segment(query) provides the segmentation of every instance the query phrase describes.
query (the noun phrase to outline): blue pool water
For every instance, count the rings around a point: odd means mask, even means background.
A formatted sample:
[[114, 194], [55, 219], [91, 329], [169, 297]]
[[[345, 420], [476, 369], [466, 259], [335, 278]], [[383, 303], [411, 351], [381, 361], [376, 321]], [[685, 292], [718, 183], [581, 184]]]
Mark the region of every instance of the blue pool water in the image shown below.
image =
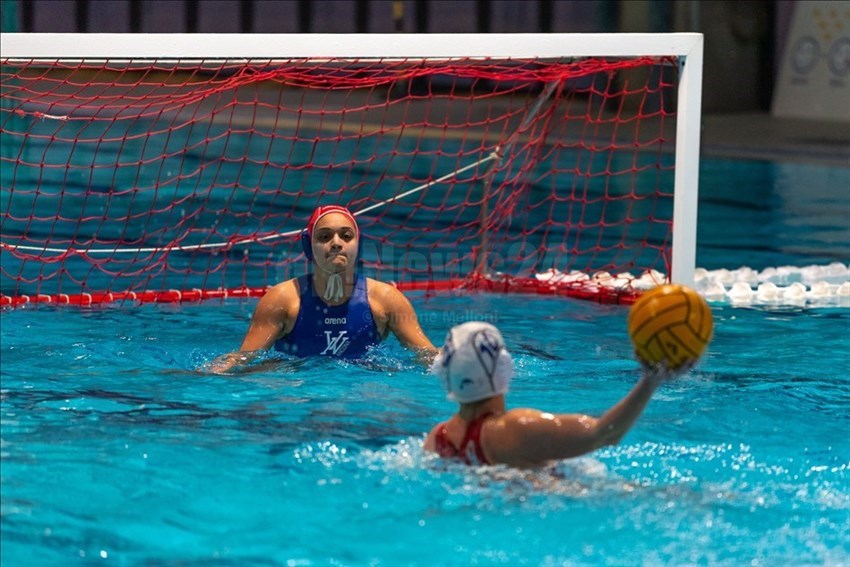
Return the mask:
[[[715, 564], [720, 565], [845, 564], [850, 562], [850, 383], [850, 309], [841, 306], [740, 308], [714, 302], [715, 338], [698, 369], [661, 389], [622, 444], [536, 472], [467, 468], [438, 461], [420, 450], [425, 431], [453, 411], [434, 379], [391, 339], [363, 366], [327, 360], [277, 361], [254, 373], [228, 377], [204, 375], [194, 369], [239, 344], [256, 301], [229, 301], [198, 304], [119, 306], [91, 309], [36, 307], [2, 312], [0, 559], [3, 566], [58, 565], [590, 565]], [[452, 324], [486, 318], [501, 328], [519, 366], [508, 404], [599, 415], [628, 391], [638, 378], [625, 329], [626, 308], [551, 297], [409, 293], [427, 334], [438, 344]], [[822, 264], [850, 258], [850, 229], [846, 223], [850, 171], [844, 169], [706, 159], [703, 169], [697, 264], [708, 269]]]

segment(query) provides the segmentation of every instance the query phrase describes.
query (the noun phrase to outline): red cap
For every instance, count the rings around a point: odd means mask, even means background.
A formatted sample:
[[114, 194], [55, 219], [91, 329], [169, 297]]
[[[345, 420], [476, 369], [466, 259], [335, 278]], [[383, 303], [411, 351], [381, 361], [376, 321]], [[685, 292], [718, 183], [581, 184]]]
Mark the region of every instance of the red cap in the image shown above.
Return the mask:
[[346, 207], [335, 205], [319, 206], [314, 210], [308, 221], [306, 229], [309, 236], [312, 238], [313, 230], [320, 219], [324, 216], [331, 213], [339, 213], [344, 215], [349, 218], [354, 225], [355, 234], [359, 239], [359, 228], [356, 220], [354, 216]]

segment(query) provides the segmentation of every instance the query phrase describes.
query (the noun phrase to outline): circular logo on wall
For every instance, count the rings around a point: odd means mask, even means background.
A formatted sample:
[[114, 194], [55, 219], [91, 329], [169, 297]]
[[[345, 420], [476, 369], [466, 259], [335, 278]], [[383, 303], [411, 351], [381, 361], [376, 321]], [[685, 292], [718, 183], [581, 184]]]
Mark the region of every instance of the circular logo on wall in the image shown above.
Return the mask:
[[850, 71], [850, 38], [843, 37], [837, 40], [832, 44], [829, 51], [828, 62], [829, 68], [835, 75], [842, 76], [848, 75]]
[[820, 47], [818, 41], [814, 38], [810, 36], [803, 36], [794, 43], [791, 53], [791, 65], [795, 72], [802, 74], [808, 74], [816, 65], [819, 58]]

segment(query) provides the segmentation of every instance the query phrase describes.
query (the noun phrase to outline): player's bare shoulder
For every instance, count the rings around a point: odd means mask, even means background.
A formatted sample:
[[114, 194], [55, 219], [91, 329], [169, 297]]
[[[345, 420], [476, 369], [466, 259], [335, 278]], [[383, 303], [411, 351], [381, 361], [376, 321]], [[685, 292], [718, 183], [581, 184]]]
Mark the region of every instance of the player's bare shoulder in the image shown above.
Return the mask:
[[375, 297], [385, 297], [388, 295], [401, 294], [401, 292], [393, 285], [371, 278], [366, 278], [367, 284], [367, 292], [370, 298]]
[[286, 280], [268, 288], [263, 298], [270, 297], [274, 299], [282, 299], [294, 297], [298, 297], [300, 291], [297, 278], [291, 278], [293, 279]]
[[383, 331], [392, 315], [398, 311], [400, 303], [407, 301], [404, 296], [395, 286], [371, 278], [367, 278], [367, 294], [371, 310], [380, 331]]
[[297, 279], [294, 278], [277, 284], [269, 288], [260, 300], [257, 309], [270, 313], [276, 313], [284, 316], [285, 319], [294, 319], [297, 315], [300, 308], [300, 290]]
[[376, 307], [387, 312], [394, 312], [410, 304], [402, 292], [395, 286], [371, 278], [367, 278], [367, 292], [370, 303], [374, 311]]
[[417, 350], [417, 356], [427, 363], [436, 355], [437, 350], [423, 332], [412, 304], [404, 294], [395, 286], [367, 278], [367, 291], [371, 310], [380, 334], [384, 338], [391, 330], [403, 346]]

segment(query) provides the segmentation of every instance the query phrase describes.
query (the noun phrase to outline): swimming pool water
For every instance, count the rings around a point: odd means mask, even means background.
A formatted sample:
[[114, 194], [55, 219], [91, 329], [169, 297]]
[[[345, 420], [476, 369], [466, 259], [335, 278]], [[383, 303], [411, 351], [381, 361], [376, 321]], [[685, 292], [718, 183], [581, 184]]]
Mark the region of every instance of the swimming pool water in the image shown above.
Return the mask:
[[[322, 360], [278, 363], [274, 368], [230, 378], [197, 374], [193, 369], [239, 341], [252, 306], [249, 302], [91, 310], [43, 309], [3, 313], [2, 457], [2, 565], [116, 563], [120, 564], [401, 565], [705, 564], [841, 564], [850, 561], [850, 476], [847, 438], [850, 392], [846, 309], [776, 312], [715, 306], [716, 335], [706, 359], [691, 374], [662, 388], [622, 444], [542, 471], [476, 470], [437, 461], [419, 449], [424, 432], [453, 410], [434, 379], [389, 340], [366, 366]], [[502, 329], [519, 365], [509, 404], [599, 414], [625, 394], [638, 377], [625, 334], [625, 308], [551, 298], [491, 295], [422, 297], [412, 294], [427, 334], [438, 343], [449, 325], [468, 319], [489, 319]]]
[[[436, 381], [391, 339], [365, 365], [325, 360], [274, 360], [261, 371], [227, 377], [198, 374], [197, 367], [239, 344], [256, 301], [227, 301], [176, 305], [115, 305], [94, 309], [43, 306], [3, 311], [0, 332], [2, 383], [0, 387], [0, 562], [3, 566], [116, 564], [125, 565], [448, 565], [845, 564], [850, 562], [850, 374], [850, 309], [836, 306], [739, 308], [714, 302], [715, 338], [698, 369], [661, 389], [622, 444], [536, 472], [464, 468], [421, 453], [423, 434], [452, 411]], [[638, 377], [625, 330], [626, 308], [551, 297], [409, 293], [428, 336], [439, 344], [450, 326], [467, 320], [485, 319], [499, 325], [519, 366], [508, 404], [598, 415], [626, 393]], [[703, 163], [697, 264], [708, 269], [820, 264], [850, 258], [850, 227], [846, 224], [850, 170], [708, 159]]]

